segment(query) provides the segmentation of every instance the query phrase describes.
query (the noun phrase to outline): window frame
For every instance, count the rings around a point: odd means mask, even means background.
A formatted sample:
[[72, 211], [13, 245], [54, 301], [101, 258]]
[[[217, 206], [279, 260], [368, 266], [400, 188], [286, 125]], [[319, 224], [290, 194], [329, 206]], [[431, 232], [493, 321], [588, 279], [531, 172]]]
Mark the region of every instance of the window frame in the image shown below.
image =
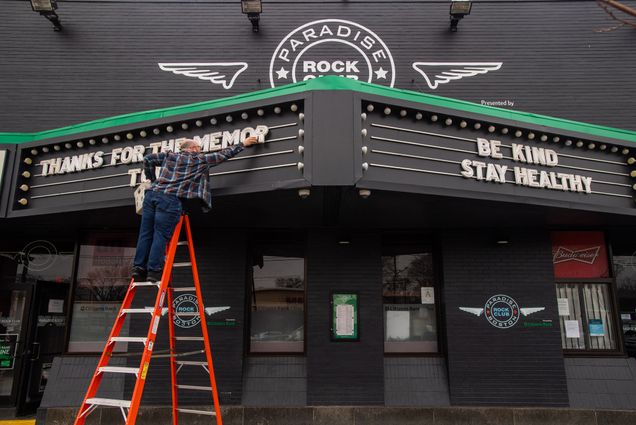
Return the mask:
[[[384, 348], [385, 340], [386, 336], [383, 331], [383, 356], [388, 357], [444, 357], [446, 352], [446, 327], [444, 324], [444, 307], [442, 287], [442, 274], [443, 266], [439, 238], [435, 235], [428, 233], [423, 233], [414, 235], [403, 233], [389, 233], [382, 235], [380, 258], [380, 262], [385, 253], [387, 248], [401, 250], [411, 247], [422, 249], [420, 253], [424, 252], [428, 249], [432, 256], [433, 276], [433, 287], [435, 291], [435, 313], [437, 345], [437, 350], [425, 352], [421, 351], [387, 352]], [[382, 273], [380, 276], [382, 308], [382, 313], [381, 322], [384, 329], [385, 326], [385, 319], [383, 278]], [[396, 254], [399, 255], [412, 255], [418, 252], [407, 254]]]
[[[307, 352], [307, 305], [308, 277], [307, 238], [304, 233], [283, 230], [277, 231], [274, 230], [270, 232], [258, 232], [250, 235], [248, 243], [246, 266], [245, 293], [245, 320], [244, 333], [245, 355], [249, 357], [262, 357], [269, 356], [273, 357], [292, 356], [305, 357]], [[302, 351], [252, 351], [251, 340], [252, 312], [252, 303], [254, 298], [253, 283], [253, 257], [258, 254], [261, 247], [267, 249], [268, 246], [281, 246], [286, 243], [299, 249], [301, 255], [296, 257], [286, 256], [290, 258], [301, 258], [303, 261], [303, 280], [304, 284], [303, 307], [303, 338]]]

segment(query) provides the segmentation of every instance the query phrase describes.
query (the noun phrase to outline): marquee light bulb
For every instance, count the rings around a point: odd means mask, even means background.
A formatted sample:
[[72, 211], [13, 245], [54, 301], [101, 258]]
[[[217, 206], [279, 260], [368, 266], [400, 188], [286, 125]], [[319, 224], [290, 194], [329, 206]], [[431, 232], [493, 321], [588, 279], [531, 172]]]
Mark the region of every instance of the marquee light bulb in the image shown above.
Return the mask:
[[368, 106], [367, 104], [367, 111], [369, 112], [373, 112], [374, 108], [374, 105], [373, 104], [369, 104]]
[[153, 134], [157, 135], [160, 134], [160, 129], [158, 128], [154, 128], [153, 130]]
[[595, 149], [596, 145], [594, 143], [590, 143], [589, 145], [588, 143], [588, 149]]
[[557, 136], [556, 136], [554, 137], [553, 138], [553, 142], [558, 143], [560, 140], [561, 139]]
[[605, 151], [607, 149], [607, 145], [603, 144], [601, 145], [600, 145], [599, 149], [603, 151]]
[[548, 137], [547, 135], [542, 135], [540, 138], [540, 140], [544, 142], [547, 141]]
[[488, 132], [493, 133], [495, 131], [495, 127], [493, 126], [489, 126], [488, 128]]
[[522, 135], [522, 131], [518, 130], [516, 132], [515, 130], [515, 134], [514, 132], [515, 137], [521, 137]]
[[422, 120], [423, 116], [423, 114], [419, 112], [415, 115], [416, 120]]
[[226, 122], [232, 122], [233, 118], [231, 115], [227, 115], [225, 119], [226, 119]]
[[121, 136], [120, 135], [116, 135], [113, 137], [115, 141], [119, 141], [121, 140]]
[[54, 145], [54, 147], [53, 147], [55, 151], [60, 151], [61, 149], [62, 148], [58, 145]]
[[612, 146], [611, 149], [610, 149], [612, 153], [616, 153], [618, 150], [619, 149], [615, 146]]
[[385, 115], [387, 115], [391, 114], [391, 109], [389, 107], [385, 107], [384, 112]]
[[402, 117], [406, 117], [407, 113], [407, 111], [405, 110], [401, 110], [400, 112], [400, 116]]
[[96, 144], [96, 140], [94, 139], [90, 139], [89, 142], [90, 145], [94, 145]]
[[453, 121], [451, 118], [447, 118], [445, 121], [445, 125], [449, 126], [452, 125]]
[[361, 118], [364, 122], [367, 118], [367, 114], [365, 113], [361, 113]]
[[279, 106], [276, 106], [274, 109], [275, 114], [280, 114], [282, 110], [281, 109]]
[[210, 120], [210, 124], [212, 125], [216, 125], [217, 123], [217, 119], [215, 118], [211, 118]]
[[30, 165], [34, 162], [33, 161], [32, 159], [27, 157], [28, 158], [25, 158], [23, 162], [28, 165]]
[[247, 120], [248, 118], [248, 114], [245, 112], [244, 111], [241, 115], [241, 117], [243, 120]]
[[203, 124], [201, 120], [197, 120], [196, 119], [195, 124], [197, 127], [202, 127]]
[[259, 108], [257, 111], [257, 115], [259, 116], [263, 116], [265, 112], [264, 111], [264, 110]]
[[463, 120], [460, 123], [460, 127], [462, 128], [466, 128], [467, 124], [467, 122]]
[[42, 152], [47, 153], [49, 152], [49, 148], [45, 146], [46, 147], [42, 147]]
[[101, 143], [108, 143], [109, 141], [110, 140], [106, 137], [103, 137], [101, 141], [103, 142]]
[[143, 139], [144, 138], [147, 136], [147, 132], [144, 130], [143, 129], [140, 133], [140, 135]]
[[627, 164], [632, 165], [635, 163], [636, 163], [636, 158], [632, 157], [631, 157], [627, 159]]
[[170, 133], [173, 132], [174, 128], [171, 126], [167, 126], [166, 129], [166, 131]]
[[71, 149], [72, 147], [71, 143], [65, 143], [64, 147], [67, 149]]
[[37, 156], [38, 152], [36, 149], [32, 149], [31, 152], [31, 154], [35, 156], [36, 154]]
[[23, 185], [20, 185], [19, 189], [25, 192], [27, 192], [29, 190], [29, 186], [25, 184], [21, 184]]
[[438, 116], [436, 115], [431, 115], [430, 120], [433, 122], [437, 122], [438, 120]]
[[183, 130], [187, 130], [189, 127], [190, 126], [186, 123], [183, 123], [182, 122], [181, 127]]
[[[302, 122], [304, 121], [304, 117], [305, 117], [304, 113], [299, 113], [299, 115], [298, 116], [300, 121]], [[366, 119], [366, 114], [364, 114], [365, 116]]]
[[474, 123], [473, 127], [475, 130], [479, 130], [481, 127], [481, 123], [477, 122], [475, 123]]
[[127, 132], [126, 137], [128, 140], [132, 140], [134, 136], [133, 135], [132, 133], [128, 133]]
[[629, 154], [629, 149], [625, 148], [622, 150], [622, 154], [625, 155]]
[[528, 134], [528, 139], [533, 140], [535, 138], [535, 134], [531, 132], [531, 133]]
[[31, 173], [29, 171], [25, 171], [22, 173], [22, 177], [27, 178], [27, 179], [31, 177]]
[[573, 142], [571, 142], [573, 141], [569, 139], [565, 141], [565, 145], [567, 146], [571, 146]]
[[20, 205], [25, 206], [28, 204], [28, 200], [25, 198], [21, 198], [18, 202]]
[[298, 110], [298, 106], [296, 104], [292, 104], [290, 108], [292, 112], [296, 112]]
[[78, 148], [82, 148], [84, 147], [84, 143], [80, 141], [79, 140], [76, 144], [76, 145]]

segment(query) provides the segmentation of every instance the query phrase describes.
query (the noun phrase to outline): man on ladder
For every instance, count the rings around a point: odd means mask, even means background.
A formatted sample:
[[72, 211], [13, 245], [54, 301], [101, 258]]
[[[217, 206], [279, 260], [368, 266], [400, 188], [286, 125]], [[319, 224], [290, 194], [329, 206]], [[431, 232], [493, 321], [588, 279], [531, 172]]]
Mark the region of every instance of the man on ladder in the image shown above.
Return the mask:
[[[134, 261], [133, 276], [84, 398], [78, 410], [75, 425], [84, 425], [89, 414], [99, 407], [115, 407], [120, 409], [126, 425], [135, 424], [157, 335], [160, 318], [167, 312], [168, 320], [172, 400], [172, 425], [178, 425], [179, 413], [214, 416], [218, 425], [222, 425], [221, 415], [203, 303], [188, 215], [182, 215], [182, 201], [201, 199], [205, 211], [211, 207], [211, 197], [208, 187], [209, 167], [220, 163], [236, 155], [246, 146], [251, 146], [258, 142], [256, 137], [249, 137], [243, 142], [215, 153], [202, 154], [200, 146], [194, 140], [187, 140], [181, 144], [181, 153], [165, 152], [147, 155], [144, 159], [145, 174], [153, 181], [150, 187], [145, 193], [141, 227], [137, 249]], [[176, 336], [173, 321], [174, 311], [172, 303], [173, 292], [195, 291], [198, 311], [181, 315], [199, 316], [201, 336]], [[127, 400], [100, 397], [98, 393], [104, 374], [134, 374], [136, 379], [131, 399]], [[140, 361], [137, 367], [109, 366], [115, 347], [118, 342], [143, 344]], [[178, 407], [178, 389], [212, 392], [214, 411]], [[177, 374], [182, 366], [200, 366], [208, 373], [210, 386], [177, 384]], [[127, 316], [148, 315], [150, 319], [146, 336], [120, 336]], [[178, 353], [176, 345], [177, 341], [200, 341], [204, 348], [193, 353], [205, 355], [205, 361], [177, 360], [178, 356], [188, 355], [192, 353]], [[191, 267], [194, 286], [190, 287], [172, 285], [172, 267]], [[154, 306], [139, 308], [133, 307], [133, 301], [138, 288], [156, 290]], [[191, 262], [177, 263], [173, 262], [179, 245], [187, 246]], [[186, 229], [187, 241], [179, 241], [182, 228]], [[161, 166], [159, 177], [155, 179], [154, 166]], [[166, 246], [170, 239], [166, 256]], [[167, 300], [167, 308], [162, 307]]]
[[[181, 215], [183, 208], [183, 203], [187, 203], [191, 200], [198, 199], [203, 203], [202, 208], [207, 212], [211, 207], [211, 195], [208, 182], [209, 167], [217, 165], [233, 157], [247, 147], [252, 146], [258, 142], [256, 136], [250, 136], [244, 141], [215, 153], [202, 154], [200, 145], [196, 141], [188, 139], [181, 144], [180, 153], [163, 152], [146, 155], [144, 159], [144, 174], [152, 183], [145, 192], [140, 230], [133, 265], [132, 276], [135, 281], [157, 281], [161, 279], [166, 246]], [[155, 175], [155, 166], [161, 166], [158, 179]]]

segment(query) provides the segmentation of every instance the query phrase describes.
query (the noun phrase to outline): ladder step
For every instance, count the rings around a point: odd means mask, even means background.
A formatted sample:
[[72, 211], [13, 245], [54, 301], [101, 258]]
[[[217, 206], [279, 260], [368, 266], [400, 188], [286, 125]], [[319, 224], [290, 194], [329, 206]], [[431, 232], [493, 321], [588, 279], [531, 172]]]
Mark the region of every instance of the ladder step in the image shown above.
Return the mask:
[[205, 339], [202, 337], [195, 337], [182, 336], [178, 337], [175, 337], [175, 340], [186, 341], [202, 341]]
[[86, 400], [86, 404], [93, 405], [108, 406], [115, 407], [130, 408], [131, 401], [127, 400], [111, 399], [103, 398], [90, 398]]
[[136, 374], [138, 373], [138, 368], [130, 367], [129, 367], [104, 366], [106, 367], [101, 367], [97, 370], [100, 372], [123, 373]]
[[153, 314], [154, 312], [154, 307], [146, 307], [142, 308], [135, 308], [121, 309], [122, 313], [140, 313]]
[[207, 368], [207, 362], [203, 361], [176, 361], [176, 364], [183, 365], [187, 365], [206, 366]]
[[212, 388], [207, 386], [203, 386], [185, 385], [176, 385], [177, 388], [181, 389], [185, 389], [201, 391], [212, 391]]
[[190, 262], [180, 262], [178, 263], [173, 263], [173, 267], [187, 267], [192, 266], [192, 263]]
[[109, 340], [111, 340], [111, 342], [138, 342], [146, 344], [147, 338], [143, 337], [113, 337]]
[[133, 287], [142, 286], [151, 286], [158, 287], [160, 284], [160, 282], [154, 282], [145, 281], [141, 282], [134, 282], [132, 283]]
[[174, 288], [173, 286], [172, 290], [175, 292], [182, 292], [191, 291], [195, 291], [196, 288], [194, 287], [180, 287]]
[[180, 246], [186, 245], [186, 246], [188, 245], [188, 241], [180, 241], [176, 244]]
[[198, 410], [191, 409], [177, 408], [177, 411], [183, 413], [199, 414], [204, 415], [212, 416], [216, 416], [216, 412], [212, 411], [208, 411]]

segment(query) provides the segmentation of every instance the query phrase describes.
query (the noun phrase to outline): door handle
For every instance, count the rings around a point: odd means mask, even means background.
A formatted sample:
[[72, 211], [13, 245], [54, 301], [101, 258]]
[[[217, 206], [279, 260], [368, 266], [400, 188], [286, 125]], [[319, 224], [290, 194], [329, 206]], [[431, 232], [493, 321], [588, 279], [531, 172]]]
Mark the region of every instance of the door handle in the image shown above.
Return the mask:
[[32, 348], [31, 352], [33, 355], [31, 359], [31, 361], [34, 361], [39, 360], [40, 356], [40, 343], [38, 342], [33, 342], [32, 344]]

